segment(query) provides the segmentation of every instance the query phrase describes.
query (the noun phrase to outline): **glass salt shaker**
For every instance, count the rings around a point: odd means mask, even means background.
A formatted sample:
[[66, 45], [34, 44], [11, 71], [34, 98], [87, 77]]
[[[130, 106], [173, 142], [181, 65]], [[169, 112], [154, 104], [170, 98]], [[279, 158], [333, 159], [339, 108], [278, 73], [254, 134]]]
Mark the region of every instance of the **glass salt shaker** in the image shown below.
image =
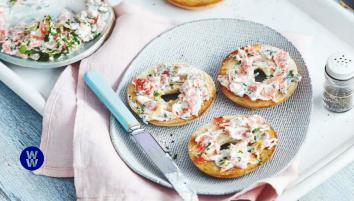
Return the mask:
[[327, 63], [325, 67], [325, 83], [324, 87], [323, 98], [324, 106], [329, 110], [335, 112], [344, 112], [348, 111], [353, 108], [354, 76], [354, 59], [349, 56], [349, 55], [341, 53], [337, 53], [329, 57]]

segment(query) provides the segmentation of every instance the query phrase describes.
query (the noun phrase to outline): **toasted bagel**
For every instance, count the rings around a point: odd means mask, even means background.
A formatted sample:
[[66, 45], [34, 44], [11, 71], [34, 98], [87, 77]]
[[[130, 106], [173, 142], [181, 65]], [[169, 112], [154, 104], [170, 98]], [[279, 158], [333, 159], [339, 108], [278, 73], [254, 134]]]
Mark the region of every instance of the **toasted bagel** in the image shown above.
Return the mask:
[[[206, 112], [208, 108], [212, 105], [216, 97], [216, 92], [215, 85], [211, 77], [205, 72], [199, 69], [192, 67], [188, 66], [188, 74], [195, 74], [200, 77], [197, 78], [205, 82], [205, 86], [209, 94], [209, 98], [203, 101], [199, 110], [198, 109], [198, 113], [187, 118], [183, 118], [178, 116], [174, 116], [173, 118], [166, 119], [160, 120], [162, 119], [158, 119], [150, 118], [145, 121], [154, 125], [161, 126], [177, 126], [186, 124], [191, 122], [199, 117]], [[132, 82], [128, 87], [127, 93], [129, 105], [134, 112], [140, 116], [148, 115], [143, 113], [140, 108], [144, 106], [137, 100], [137, 89]], [[169, 90], [162, 92], [160, 92], [161, 94], [153, 98], [165, 106], [167, 112], [172, 112], [173, 106], [179, 101], [178, 97], [176, 100], [163, 101], [161, 97], [164, 95], [173, 94], [179, 91], [182, 83], [177, 84], [173, 90]], [[151, 68], [144, 72], [137, 77], [144, 77], [150, 71], [157, 67], [157, 66]], [[180, 66], [183, 64], [172, 64], [176, 66]], [[157, 109], [160, 107], [157, 105]], [[151, 111], [152, 113], [155, 111]]]
[[[188, 150], [189, 156], [194, 165], [200, 170], [206, 174], [218, 178], [234, 178], [242, 176], [255, 170], [261, 166], [270, 159], [274, 152], [277, 145], [275, 145], [268, 149], [266, 147], [260, 154], [260, 162], [256, 164], [250, 164], [249, 162], [246, 168], [233, 167], [223, 172], [220, 167], [216, 165], [215, 161], [209, 160], [205, 160], [200, 158], [200, 148], [197, 142], [196, 143], [196, 138], [210, 129], [214, 129], [217, 128], [216, 124], [213, 122], [204, 125], [196, 130], [191, 136], [188, 145]], [[272, 138], [277, 139], [277, 134], [275, 130], [269, 125], [269, 129], [266, 134]], [[225, 116], [222, 118], [228, 119], [233, 118], [236, 116]], [[242, 116], [244, 115], [239, 115]], [[248, 116], [243, 116], [246, 117]]]
[[168, 0], [168, 2], [178, 7], [190, 10], [193, 10], [204, 9], [212, 7], [219, 3], [223, 1], [224, 0]]
[[[223, 94], [235, 103], [244, 107], [253, 109], [262, 108], [272, 107], [280, 104], [288, 100], [290, 96], [294, 93], [298, 85], [298, 80], [292, 80], [287, 86], [287, 93], [282, 93], [279, 89], [276, 93], [273, 99], [268, 100], [264, 100], [260, 99], [253, 100], [246, 94], [241, 96], [235, 93], [227, 86], [221, 84], [221, 90]], [[238, 67], [240, 64], [235, 59], [239, 52], [241, 48], [229, 54], [224, 60], [220, 68], [219, 73], [219, 77], [227, 76], [230, 69]], [[296, 64], [294, 60], [288, 55], [287, 62], [287, 69], [293, 73], [296, 77], [296, 79], [301, 79], [301, 77], [298, 73]], [[254, 44], [247, 47], [252, 47], [256, 51], [261, 51], [262, 48], [267, 48], [278, 51], [283, 51], [280, 49], [268, 45]], [[268, 80], [266, 78], [263, 82]], [[264, 69], [267, 70], [269, 69]]]

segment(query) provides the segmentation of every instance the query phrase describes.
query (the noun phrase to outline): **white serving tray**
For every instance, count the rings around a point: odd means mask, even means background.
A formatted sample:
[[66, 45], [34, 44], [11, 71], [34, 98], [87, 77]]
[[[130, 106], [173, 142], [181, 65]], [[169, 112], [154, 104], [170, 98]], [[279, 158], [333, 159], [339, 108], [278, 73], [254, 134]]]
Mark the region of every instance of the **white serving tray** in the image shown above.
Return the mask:
[[[327, 57], [338, 50], [354, 54], [354, 46], [352, 38], [348, 37], [354, 35], [354, 29], [348, 28], [354, 26], [354, 14], [338, 6], [336, 0], [316, 0], [312, 1], [298, 0], [281, 1], [275, 0], [253, 0], [245, 1], [227, 0], [216, 8], [202, 11], [187, 11], [175, 8], [160, 0], [129, 0], [143, 6], [147, 9], [176, 21], [181, 22], [207, 18], [228, 17], [251, 20], [267, 25], [281, 32], [301, 33], [313, 37], [312, 44], [304, 58], [309, 69], [313, 87], [313, 110], [307, 139], [297, 157], [299, 165], [299, 177], [292, 185], [279, 199], [285, 201], [298, 199], [354, 160], [354, 110], [341, 114], [331, 113], [324, 109], [321, 102], [322, 87], [324, 79], [323, 72]], [[38, 70], [17, 67], [9, 65], [9, 68], [0, 64], [0, 80], [5, 83], [37, 111], [42, 114], [45, 102], [54, 84], [62, 69]]]

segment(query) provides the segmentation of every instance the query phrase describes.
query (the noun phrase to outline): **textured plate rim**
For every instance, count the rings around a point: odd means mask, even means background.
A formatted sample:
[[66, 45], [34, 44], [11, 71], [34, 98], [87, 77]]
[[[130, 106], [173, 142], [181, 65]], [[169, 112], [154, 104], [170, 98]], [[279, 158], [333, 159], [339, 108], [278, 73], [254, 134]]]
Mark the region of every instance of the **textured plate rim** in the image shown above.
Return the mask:
[[[172, 31], [182, 26], [186, 25], [200, 22], [215, 21], [224, 21], [245, 22], [265, 27], [284, 39], [287, 42], [292, 45], [302, 61], [307, 72], [308, 72], [309, 86], [309, 91], [312, 98], [313, 98], [312, 81], [308, 69], [307, 65], [302, 55], [296, 46], [284, 36], [280, 33], [274, 29], [266, 25], [252, 21], [240, 19], [230, 18], [211, 18], [205, 19], [195, 20], [183, 23], [172, 27], [160, 33], [160, 34], [153, 38], [145, 45], [142, 48], [133, 58], [124, 71], [120, 79], [122, 79], [131, 65], [139, 56], [150, 44], [163, 35]], [[172, 188], [172, 186], [165, 180], [160, 179], [158, 176], [145, 173], [139, 169], [134, 167], [128, 160], [120, 156], [123, 155], [115, 143], [114, 136], [112, 136], [116, 134], [120, 134], [115, 127], [120, 125], [114, 117], [112, 114], [110, 117], [110, 136], [112, 144], [119, 158], [124, 161], [129, 168], [142, 177], [161, 185], [165, 187]], [[300, 145], [297, 150], [295, 155], [288, 162], [282, 169], [268, 177], [263, 178], [262, 180], [273, 177], [277, 176], [290, 166], [297, 156], [303, 145], [304, 140], [306, 139], [308, 130], [308, 126], [307, 125], [304, 136], [301, 140]], [[219, 193], [210, 193], [206, 191], [196, 192], [200, 195], [228, 195], [234, 193], [241, 192], [237, 190], [232, 190]], [[312, 103], [309, 114], [310, 117], [312, 114]], [[118, 95], [119, 84], [116, 89], [116, 94]], [[308, 125], [310, 124], [310, 119], [309, 117]]]
[[[27, 59], [22, 59], [22, 58], [0, 52], [0, 60], [23, 67], [28, 68], [47, 69], [63, 67], [72, 64], [85, 58], [89, 56], [99, 49], [103, 45], [105, 41], [109, 36], [114, 27], [115, 15], [112, 7], [109, 7], [109, 19], [107, 19], [107, 24], [102, 32], [103, 34], [93, 41], [88, 42], [88, 43], [92, 42], [93, 43], [80, 53], [70, 58], [70, 53], [67, 59], [62, 59], [51, 61], [38, 61]], [[81, 47], [72, 53], [82, 50]]]

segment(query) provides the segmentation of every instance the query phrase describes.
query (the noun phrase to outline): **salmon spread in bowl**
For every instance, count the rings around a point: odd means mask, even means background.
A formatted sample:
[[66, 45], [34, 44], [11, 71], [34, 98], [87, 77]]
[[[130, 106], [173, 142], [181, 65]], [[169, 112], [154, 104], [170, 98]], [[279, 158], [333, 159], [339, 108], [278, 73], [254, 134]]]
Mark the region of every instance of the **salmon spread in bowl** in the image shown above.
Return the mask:
[[[89, 42], [98, 37], [105, 28], [107, 19], [109, 15], [109, 6], [100, 0], [85, 0], [86, 9], [78, 13], [75, 13], [67, 9], [62, 10], [59, 16], [55, 17], [48, 15], [28, 23], [19, 23], [13, 26], [5, 25], [0, 26], [0, 48], [1, 52], [26, 59], [38, 60], [45, 61], [57, 59], [70, 54], [81, 47], [85, 43]], [[15, 6], [18, 1], [9, 1], [10, 5]]]

